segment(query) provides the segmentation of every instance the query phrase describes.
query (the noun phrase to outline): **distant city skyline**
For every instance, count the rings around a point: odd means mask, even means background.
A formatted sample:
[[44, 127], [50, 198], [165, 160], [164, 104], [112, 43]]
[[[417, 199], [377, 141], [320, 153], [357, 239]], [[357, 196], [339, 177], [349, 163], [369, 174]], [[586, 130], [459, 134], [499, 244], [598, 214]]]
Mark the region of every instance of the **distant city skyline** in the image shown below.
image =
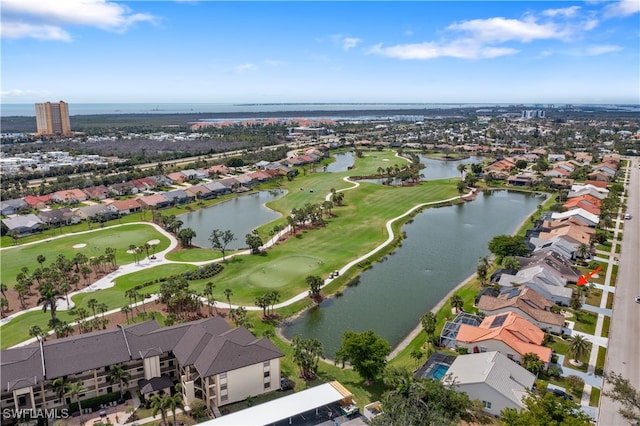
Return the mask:
[[555, 1], [377, 2], [273, 2], [163, 1], [1, 0], [1, 103], [11, 104], [64, 100], [69, 103], [371, 103], [511, 103], [640, 104], [640, 0], [605, 2]]

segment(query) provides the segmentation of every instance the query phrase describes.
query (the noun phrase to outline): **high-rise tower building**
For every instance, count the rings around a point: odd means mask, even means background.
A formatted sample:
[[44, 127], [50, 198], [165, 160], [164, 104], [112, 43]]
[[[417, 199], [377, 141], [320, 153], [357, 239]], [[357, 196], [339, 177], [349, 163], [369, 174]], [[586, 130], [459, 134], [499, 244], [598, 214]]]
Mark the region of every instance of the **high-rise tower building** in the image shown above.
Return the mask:
[[56, 103], [47, 102], [43, 103], [36, 103], [35, 106], [37, 129], [37, 135], [68, 135], [72, 134], [70, 126], [70, 122], [67, 103], [61, 101]]

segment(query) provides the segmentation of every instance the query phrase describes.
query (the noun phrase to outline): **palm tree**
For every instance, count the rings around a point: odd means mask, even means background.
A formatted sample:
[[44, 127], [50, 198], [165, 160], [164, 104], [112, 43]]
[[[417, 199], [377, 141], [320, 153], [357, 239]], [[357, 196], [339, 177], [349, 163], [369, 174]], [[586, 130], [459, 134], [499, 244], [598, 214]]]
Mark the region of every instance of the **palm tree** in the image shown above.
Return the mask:
[[477, 274], [478, 278], [480, 281], [483, 287], [486, 283], [490, 265], [487, 256], [479, 257], [479, 261], [477, 267]]
[[43, 310], [45, 313], [49, 307], [50, 310], [51, 318], [54, 319], [56, 318], [57, 300], [63, 298], [60, 293], [61, 292], [50, 283], [46, 283], [41, 286], [40, 291], [40, 297], [37, 302], [37, 304], [43, 303]]
[[464, 175], [465, 170], [466, 172], [467, 166], [466, 164], [465, 164], [460, 164], [457, 166], [457, 170], [461, 173], [461, 179]]
[[46, 260], [46, 257], [43, 255], [41, 254], [37, 256], [37, 261], [40, 265], [40, 269], [42, 270], [43, 268], [43, 264]]
[[[77, 397], [78, 408], [80, 412], [80, 418], [82, 419], [82, 410], [81, 403], [79, 395], [85, 392], [87, 390], [83, 386], [81, 382], [76, 382], [68, 384], [67, 389], [65, 396], [73, 397]], [[82, 421], [80, 422], [82, 425]]]
[[108, 379], [111, 384], [119, 384], [120, 390], [121, 399], [124, 398], [124, 386], [128, 386], [130, 375], [122, 366], [118, 365], [111, 365], [110, 368]]
[[46, 334], [41, 328], [41, 327], [37, 325], [34, 325], [30, 327], [29, 332], [28, 332], [30, 336], [34, 337], [40, 342], [41, 340], [45, 340]]
[[176, 412], [177, 409], [184, 409], [184, 405], [183, 403], [182, 396], [179, 383], [176, 387], [176, 393], [173, 395], [169, 395], [164, 398], [166, 401], [166, 406], [172, 413], [173, 421], [173, 425], [175, 426], [177, 425]]
[[122, 313], [125, 313], [127, 323], [129, 320], [129, 314], [131, 311], [131, 307], [128, 305], [126, 305], [122, 307], [121, 310]]
[[0, 300], [0, 316], [3, 317], [5, 316], [5, 312], [8, 308], [9, 306], [8, 299], [4, 297], [1, 297]]
[[2, 294], [2, 297], [6, 298], [6, 293], [4, 293], [8, 290], [8, 286], [6, 284], [2, 283], [0, 283], [0, 294]]
[[450, 302], [451, 306], [456, 310], [456, 314], [457, 313], [464, 308], [464, 302], [462, 298], [459, 294], [455, 294], [451, 297]]
[[87, 304], [88, 308], [92, 310], [94, 318], [96, 315], [96, 309], [99, 303], [97, 299], [93, 298], [91, 298], [91, 299], [87, 301]]
[[421, 323], [423, 328], [428, 336], [433, 336], [436, 328], [437, 319], [434, 313], [430, 311], [426, 313], [421, 317]]
[[58, 398], [62, 400], [67, 392], [70, 383], [67, 380], [65, 376], [61, 377], [59, 377], [54, 380], [53, 379], [52, 386], [53, 390]]
[[591, 342], [587, 339], [580, 335], [576, 335], [571, 338], [570, 343], [567, 349], [567, 354], [573, 357], [572, 359], [577, 363], [580, 363], [579, 358], [585, 356], [589, 351], [591, 347]]
[[227, 299], [229, 305], [229, 309], [231, 309], [230, 297], [233, 295], [233, 291], [231, 289], [227, 288], [224, 290], [224, 294]]
[[149, 400], [152, 411], [152, 415], [155, 419], [156, 413], [160, 412], [163, 424], [166, 425], [166, 418], [168, 401], [164, 398], [157, 395], [153, 395]]
[[[213, 289], [216, 285], [212, 282], [210, 281], [205, 284], [205, 288], [203, 290], [203, 294], [206, 298], [209, 309], [209, 315], [212, 315], [211, 307], [214, 306], [216, 302], [212, 295], [213, 295]], [[216, 310], [217, 312], [217, 307]]]
[[590, 246], [584, 243], [580, 243], [576, 250], [576, 256], [582, 259], [583, 263], [586, 263], [586, 259], [588, 259], [591, 254], [591, 250]]

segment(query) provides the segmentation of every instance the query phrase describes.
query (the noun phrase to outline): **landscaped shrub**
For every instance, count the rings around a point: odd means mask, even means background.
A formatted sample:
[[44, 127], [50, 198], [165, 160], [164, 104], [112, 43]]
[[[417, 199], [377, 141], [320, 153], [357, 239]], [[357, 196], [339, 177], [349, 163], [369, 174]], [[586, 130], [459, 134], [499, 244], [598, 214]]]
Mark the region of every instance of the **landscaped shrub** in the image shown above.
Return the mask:
[[207, 418], [207, 409], [203, 400], [196, 399], [190, 403], [189, 406], [191, 409], [190, 413], [191, 417], [197, 420]]
[[[102, 404], [107, 404], [120, 399], [120, 392], [114, 392], [103, 395], [101, 395], [91, 398], [85, 400], [81, 400], [81, 405], [83, 409], [91, 408], [94, 412], [95, 411], [100, 408]], [[73, 413], [78, 411], [78, 402], [74, 402], [69, 405], [69, 412]], [[130, 399], [130, 392], [125, 392], [125, 399]]]
[[578, 389], [584, 386], [584, 380], [581, 378], [575, 375], [570, 375], [565, 378], [566, 384], [567, 382], [568, 387], [574, 390]]

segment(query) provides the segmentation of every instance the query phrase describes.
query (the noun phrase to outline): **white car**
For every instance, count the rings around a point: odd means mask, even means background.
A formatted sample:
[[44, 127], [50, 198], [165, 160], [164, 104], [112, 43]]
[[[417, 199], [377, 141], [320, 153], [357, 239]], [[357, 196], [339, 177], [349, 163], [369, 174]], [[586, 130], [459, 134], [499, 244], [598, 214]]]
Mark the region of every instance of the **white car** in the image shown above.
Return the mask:
[[640, 303], [640, 295], [635, 297], [635, 301], [636, 303]]

